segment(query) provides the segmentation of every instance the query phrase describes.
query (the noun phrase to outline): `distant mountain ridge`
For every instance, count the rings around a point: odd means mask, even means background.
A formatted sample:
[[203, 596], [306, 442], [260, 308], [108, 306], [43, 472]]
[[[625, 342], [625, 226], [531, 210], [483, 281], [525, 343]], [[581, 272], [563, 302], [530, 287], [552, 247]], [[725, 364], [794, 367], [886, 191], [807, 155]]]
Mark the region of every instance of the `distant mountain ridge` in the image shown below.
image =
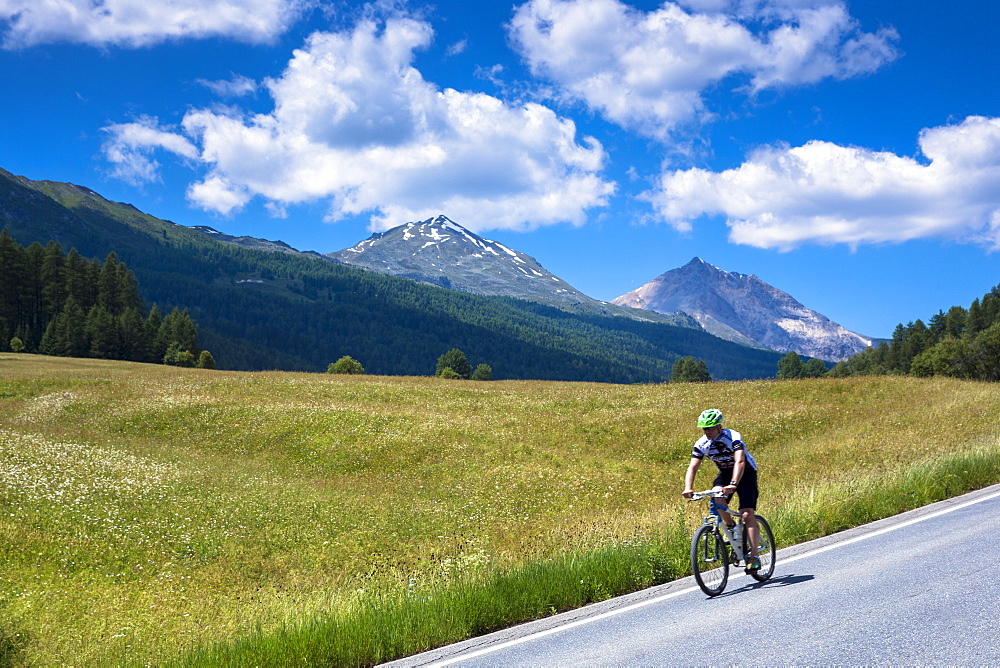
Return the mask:
[[274, 241], [246, 236], [237, 237], [223, 233], [209, 226], [198, 225], [190, 228], [211, 236], [214, 240], [249, 248], [293, 254], [301, 254], [322, 257], [319, 253], [312, 251], [300, 251], [281, 241]]
[[662, 314], [610, 304], [593, 299], [545, 269], [535, 258], [497, 242], [483, 238], [443, 215], [418, 222], [410, 222], [372, 236], [350, 248], [327, 254], [330, 258], [342, 263], [390, 275], [475, 294], [513, 297], [576, 311], [667, 323], [700, 329], [698, 322], [684, 314]]
[[327, 254], [337, 261], [387, 274], [465, 291], [486, 294], [502, 294], [562, 302], [577, 302], [590, 299], [571, 286], [548, 272], [533, 258], [496, 242], [478, 236], [443, 215], [420, 222], [410, 222], [372, 236], [350, 248]]
[[684, 266], [667, 272], [640, 287], [613, 300], [615, 304], [667, 313], [683, 312], [695, 318], [706, 330], [722, 338], [749, 345], [756, 345], [783, 352], [791, 351], [828, 361], [842, 361], [872, 345], [873, 339], [850, 331], [819, 313], [807, 308], [786, 293], [760, 280], [757, 276], [724, 271], [697, 257]]
[[778, 354], [735, 345], [695, 328], [663, 324], [661, 315], [640, 320], [558, 308], [511, 297], [487, 296], [443, 289], [338, 263], [317, 253], [299, 252], [284, 243], [222, 234], [210, 228], [194, 229], [156, 218], [128, 204], [109, 201], [91, 189], [67, 183], [30, 180], [0, 169], [0, 223], [20, 245], [58, 241], [65, 250], [75, 248], [86, 258], [103, 258], [111, 251], [135, 273], [147, 305], [158, 304], [161, 310], [188, 309], [198, 324], [201, 347], [211, 350], [219, 369], [321, 371], [344, 354], [358, 359], [371, 374], [430, 375], [438, 357], [454, 347], [463, 351], [472, 363], [490, 363], [495, 379], [532, 379], [631, 383], [666, 381], [677, 358], [691, 355], [707, 361], [714, 379], [760, 378], [774, 376]]

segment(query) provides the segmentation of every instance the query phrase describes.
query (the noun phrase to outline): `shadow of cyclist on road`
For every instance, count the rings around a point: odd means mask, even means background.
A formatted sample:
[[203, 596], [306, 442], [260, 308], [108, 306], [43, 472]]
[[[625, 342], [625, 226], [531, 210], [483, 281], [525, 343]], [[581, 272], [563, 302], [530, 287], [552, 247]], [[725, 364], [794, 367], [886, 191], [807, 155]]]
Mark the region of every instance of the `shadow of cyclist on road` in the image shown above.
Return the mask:
[[783, 576], [773, 577], [765, 582], [752, 581], [737, 589], [724, 593], [716, 598], [722, 598], [738, 594], [739, 592], [766, 588], [785, 587], [813, 580], [815, 576], [810, 574], [797, 575], [795, 574], [788, 574]]

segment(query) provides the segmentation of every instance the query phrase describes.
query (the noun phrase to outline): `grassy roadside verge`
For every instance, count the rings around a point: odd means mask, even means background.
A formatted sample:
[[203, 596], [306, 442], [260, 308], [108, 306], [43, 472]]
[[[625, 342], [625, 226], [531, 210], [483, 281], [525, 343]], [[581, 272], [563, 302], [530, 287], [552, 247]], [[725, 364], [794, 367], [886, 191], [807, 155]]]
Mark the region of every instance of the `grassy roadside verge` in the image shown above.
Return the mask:
[[[336, 615], [320, 614], [307, 621], [269, 633], [255, 633], [235, 641], [197, 649], [182, 660], [180, 665], [367, 665], [397, 659], [492, 631], [653, 586], [691, 574], [686, 560], [690, 543], [689, 527], [682, 523], [681, 531], [671, 530], [640, 545], [610, 547], [534, 563], [454, 585], [433, 587], [419, 596], [368, 597]], [[778, 546], [785, 546], [870, 522], [995, 483], [1000, 477], [996, 452], [982, 448], [978, 451], [914, 464], [890, 482], [875, 475], [849, 485], [825, 485], [818, 494], [813, 488], [803, 506], [782, 508], [774, 521], [779, 528]]]
[[357, 665], [381, 661], [685, 575], [690, 528], [699, 514], [676, 494], [696, 431], [693, 418], [706, 406], [721, 407], [731, 425], [743, 432], [763, 470], [761, 511], [771, 519], [781, 546], [893, 514], [1000, 480], [995, 450], [1000, 398], [992, 385], [938, 379], [882, 378], [671, 386], [626, 386], [568, 383], [459, 383], [426, 378], [337, 377], [281, 373], [243, 374], [0, 354], [0, 535], [7, 545], [0, 580], [0, 664]]

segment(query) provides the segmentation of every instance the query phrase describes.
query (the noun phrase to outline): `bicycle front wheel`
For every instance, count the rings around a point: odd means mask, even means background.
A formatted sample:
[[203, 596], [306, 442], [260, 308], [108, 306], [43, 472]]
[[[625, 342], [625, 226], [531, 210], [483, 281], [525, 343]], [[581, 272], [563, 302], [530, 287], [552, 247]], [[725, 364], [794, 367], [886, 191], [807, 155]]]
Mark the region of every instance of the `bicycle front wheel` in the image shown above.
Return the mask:
[[696, 531], [691, 548], [691, 560], [694, 577], [700, 588], [709, 596], [715, 596], [721, 594], [727, 584], [729, 568], [728, 547], [723, 541], [721, 536], [709, 525], [703, 525]]
[[[755, 515], [759, 528], [758, 552], [761, 564], [761, 569], [754, 571], [746, 571], [755, 579], [762, 582], [768, 580], [774, 572], [776, 549], [772, 531], [767, 521], [761, 515]], [[749, 543], [746, 530], [744, 526], [743, 539], [745, 545], [749, 546]]]

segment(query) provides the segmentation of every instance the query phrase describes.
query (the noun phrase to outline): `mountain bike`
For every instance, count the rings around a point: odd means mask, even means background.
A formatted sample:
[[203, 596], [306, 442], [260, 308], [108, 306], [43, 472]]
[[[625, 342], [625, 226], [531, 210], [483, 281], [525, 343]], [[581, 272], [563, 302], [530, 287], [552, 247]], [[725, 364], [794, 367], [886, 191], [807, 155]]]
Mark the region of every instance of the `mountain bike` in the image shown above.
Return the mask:
[[[709, 502], [709, 514], [694, 534], [691, 547], [691, 560], [694, 576], [700, 588], [709, 596], [716, 596], [722, 593], [728, 581], [730, 564], [737, 565], [741, 562], [748, 565], [751, 554], [747, 537], [747, 530], [738, 512], [731, 511], [725, 503], [717, 500], [726, 496], [721, 491], [708, 490], [694, 493], [690, 500], [694, 501], [707, 498]], [[761, 569], [746, 570], [747, 574], [761, 582], [768, 580], [774, 572], [776, 550], [772, 531], [767, 521], [762, 516], [755, 514], [759, 528], [758, 554], [761, 564]], [[727, 527], [719, 512], [728, 512], [737, 522], [731, 529]]]

